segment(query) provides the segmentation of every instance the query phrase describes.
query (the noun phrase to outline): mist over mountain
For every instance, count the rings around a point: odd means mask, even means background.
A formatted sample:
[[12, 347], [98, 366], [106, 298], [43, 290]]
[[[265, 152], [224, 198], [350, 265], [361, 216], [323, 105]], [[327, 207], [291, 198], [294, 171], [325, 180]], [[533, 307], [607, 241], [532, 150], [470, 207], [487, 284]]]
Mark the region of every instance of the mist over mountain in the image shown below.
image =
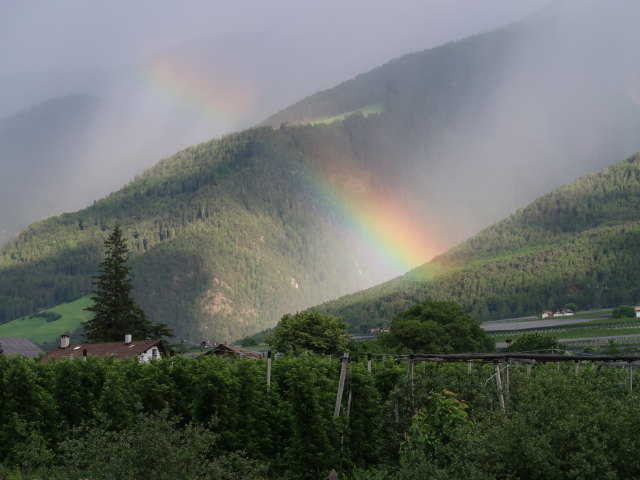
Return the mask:
[[[155, 54], [143, 61], [117, 69], [89, 72], [48, 72], [0, 74], [0, 92], [11, 92], [0, 104], [0, 116], [9, 115], [0, 121], [0, 156], [6, 173], [15, 170], [15, 174], [0, 175], [0, 188], [5, 199], [20, 191], [15, 202], [3, 202], [0, 206], [0, 244], [34, 221], [80, 208], [118, 189], [159, 159], [187, 146], [257, 123], [269, 114], [322, 85], [327, 78], [337, 82], [347, 66], [337, 67], [332, 75], [327, 75], [328, 63], [314, 62], [298, 69], [313, 52], [307, 46], [280, 38], [261, 35], [235, 35], [187, 42]], [[80, 107], [81, 98], [91, 97], [91, 107]], [[46, 171], [46, 186], [39, 180]], [[19, 172], [11, 166], [20, 165]]]
[[[394, 167], [395, 188], [410, 191], [411, 204], [432, 218], [431, 234], [445, 238], [444, 245], [451, 246], [530, 202], [540, 195], [585, 173], [601, 169], [640, 149], [640, 54], [635, 47], [640, 41], [640, 33], [631, 24], [640, 12], [640, 4], [628, 0], [612, 3], [598, 0], [578, 1], [568, 0], [547, 6], [523, 21], [491, 32], [397, 59], [328, 90], [314, 94], [268, 119], [270, 125], [311, 121], [378, 104], [385, 111], [387, 127], [381, 135], [390, 137], [387, 143], [402, 141], [410, 146]], [[373, 155], [390, 155], [383, 151]]]
[[[119, 222], [134, 253], [136, 299], [153, 320], [170, 324], [182, 336], [232, 339], [274, 325], [281, 315], [390, 279], [419, 265], [560, 184], [624, 158], [640, 146], [639, 59], [634, 47], [640, 35], [632, 24], [639, 7], [631, 1], [558, 2], [519, 23], [399, 58], [330, 89], [313, 95], [269, 118], [265, 125], [203, 143], [172, 155], [91, 207], [32, 225], [1, 249], [0, 264], [0, 322], [86, 294], [100, 257], [102, 237]], [[177, 73], [196, 92], [201, 84], [167, 56], [149, 60], [147, 69], [165, 81]], [[213, 93], [197, 106], [222, 105], [233, 115], [249, 96], [240, 94], [236, 103]], [[145, 115], [163, 110], [144, 95], [139, 100]], [[214, 80], [245, 92], [248, 87], [221, 75]], [[133, 116], [114, 110], [124, 129]]]
[[[521, 16], [548, 0], [524, 0], [516, 4], [503, 0], [488, 0], [481, 6], [469, 0], [458, 0], [455, 5], [434, 1], [402, 0], [390, 5], [359, 0], [347, 4], [331, 1], [316, 3], [282, 0], [271, 6], [260, 2], [211, 2], [197, 0], [186, 6], [175, 0], [97, 3], [79, 3], [72, 0], [39, 3], [38, 7], [12, 0], [0, 2], [0, 118], [9, 119], [52, 100], [70, 96], [89, 96], [101, 99], [82, 131], [68, 127], [74, 141], [59, 140], [57, 145], [67, 142], [67, 164], [83, 165], [83, 171], [55, 171], [49, 182], [65, 195], [38, 196], [39, 186], [29, 184], [39, 173], [23, 175], [20, 180], [23, 190], [33, 192], [29, 203], [46, 205], [34, 210], [15, 202], [10, 212], [5, 203], [0, 209], [0, 245], [31, 222], [49, 215], [80, 208], [116, 190], [157, 161], [185, 147], [250, 126], [308, 94], [334, 84], [407, 51], [417, 50], [502, 24]], [[6, 162], [14, 164], [20, 159], [34, 169], [50, 170], [47, 155], [31, 156], [35, 150], [28, 147]], [[42, 124], [33, 126], [34, 143], [43, 143], [50, 137]], [[65, 136], [63, 126], [52, 126], [52, 131]], [[74, 122], [63, 114], [58, 117], [57, 123]], [[0, 177], [0, 191], [10, 181]], [[22, 118], [20, 128], [29, 129]]]

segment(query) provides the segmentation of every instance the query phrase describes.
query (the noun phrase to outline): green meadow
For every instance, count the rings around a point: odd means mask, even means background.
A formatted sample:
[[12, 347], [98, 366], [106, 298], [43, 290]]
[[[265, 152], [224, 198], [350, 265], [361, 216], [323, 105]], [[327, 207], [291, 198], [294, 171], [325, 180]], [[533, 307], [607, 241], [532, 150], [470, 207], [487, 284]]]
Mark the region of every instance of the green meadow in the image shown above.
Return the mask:
[[384, 113], [384, 105], [381, 103], [376, 103], [362, 108], [350, 111], [334, 116], [327, 118], [315, 120], [308, 122], [302, 122], [300, 123], [319, 124], [328, 124], [339, 121], [343, 120], [347, 117], [359, 113], [366, 117], [376, 114]]
[[[47, 310], [40, 312], [0, 325], [0, 337], [18, 337], [29, 338], [34, 342], [40, 344], [48, 344], [56, 342], [61, 333], [67, 332], [71, 333], [78, 329], [81, 323], [89, 319], [92, 313], [83, 310], [91, 304], [90, 296], [86, 296], [72, 302], [62, 304]], [[46, 314], [48, 312], [61, 315], [57, 320], [47, 321]]]
[[[513, 339], [525, 333], [537, 333], [550, 335], [560, 339], [584, 338], [591, 337], [618, 336], [624, 336], [640, 334], [640, 321], [633, 318], [605, 318], [594, 319], [579, 323], [530, 329], [489, 332], [497, 342], [504, 341], [509, 338]], [[606, 344], [608, 340], [603, 340], [602, 343]]]

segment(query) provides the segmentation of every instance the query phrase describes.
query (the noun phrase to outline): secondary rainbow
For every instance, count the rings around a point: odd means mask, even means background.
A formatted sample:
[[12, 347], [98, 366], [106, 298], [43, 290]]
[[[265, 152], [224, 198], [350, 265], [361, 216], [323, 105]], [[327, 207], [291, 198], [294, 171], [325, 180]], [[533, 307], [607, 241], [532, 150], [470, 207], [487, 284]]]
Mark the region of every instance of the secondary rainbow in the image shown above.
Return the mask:
[[169, 56], [162, 56], [145, 63], [140, 72], [145, 83], [153, 89], [169, 99], [179, 102], [182, 106], [195, 110], [208, 117], [212, 117], [232, 123], [238, 120], [254, 106], [254, 95], [248, 81], [244, 79], [232, 78], [214, 69], [206, 68], [180, 58]]

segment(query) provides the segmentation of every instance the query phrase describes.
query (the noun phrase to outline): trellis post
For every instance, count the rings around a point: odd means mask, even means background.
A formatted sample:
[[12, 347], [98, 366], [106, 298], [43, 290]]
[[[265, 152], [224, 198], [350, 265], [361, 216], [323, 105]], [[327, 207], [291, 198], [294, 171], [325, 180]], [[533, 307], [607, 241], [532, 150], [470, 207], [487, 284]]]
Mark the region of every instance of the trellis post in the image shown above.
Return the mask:
[[271, 371], [272, 355], [272, 351], [268, 349], [267, 354], [267, 389], [270, 389], [271, 379]]
[[414, 353], [410, 353], [409, 358], [408, 374], [410, 383], [411, 393], [412, 403], [414, 399], [414, 362], [415, 357]]
[[340, 411], [346, 375], [348, 365], [349, 353], [344, 352], [343, 356], [338, 389], [336, 399], [334, 411], [334, 419], [338, 418]]
[[510, 392], [509, 387], [510, 389], [510, 374], [509, 369], [510, 365], [509, 362], [509, 358], [505, 359], [505, 366], [504, 371], [505, 375], [504, 388], [505, 403], [508, 403]]
[[499, 363], [496, 361], [494, 364], [495, 375], [497, 387], [499, 395], [499, 403], [501, 411], [504, 413], [506, 412], [505, 402], [504, 398], [502, 381], [500, 372]]

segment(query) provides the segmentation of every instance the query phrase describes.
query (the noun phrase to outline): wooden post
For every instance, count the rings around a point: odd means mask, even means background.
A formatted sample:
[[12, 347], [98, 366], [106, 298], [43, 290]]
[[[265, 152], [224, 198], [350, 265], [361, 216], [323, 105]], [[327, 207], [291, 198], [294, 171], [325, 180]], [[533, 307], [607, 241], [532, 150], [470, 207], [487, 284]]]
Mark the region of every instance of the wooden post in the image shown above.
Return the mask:
[[627, 381], [629, 393], [633, 390], [633, 375], [632, 366], [631, 362], [627, 362]]
[[270, 389], [271, 379], [271, 371], [272, 355], [272, 351], [268, 349], [267, 354], [267, 389]]
[[413, 388], [414, 372], [414, 355], [413, 353], [409, 354], [408, 374], [411, 385]]
[[412, 352], [409, 356], [409, 372], [408, 370], [410, 384], [411, 392], [411, 398], [413, 403], [414, 399], [414, 355]]
[[471, 375], [472, 371], [472, 361], [467, 361], [467, 371], [469, 376]]
[[579, 361], [576, 360], [575, 363], [574, 368], [575, 376], [578, 376], [579, 372]]
[[367, 355], [367, 369], [370, 374], [372, 370], [372, 355], [373, 354], [369, 353]]
[[399, 412], [399, 400], [397, 395], [396, 394], [394, 401], [394, 411], [395, 423], [398, 424], [399, 422], [400, 417]]
[[533, 365], [532, 363], [528, 363], [527, 366], [527, 377], [530, 377], [531, 375]]
[[336, 399], [334, 411], [334, 419], [338, 418], [340, 412], [341, 404], [346, 376], [347, 368], [348, 365], [349, 353], [344, 352], [342, 359], [342, 363], [340, 376], [338, 389]]
[[499, 404], [502, 412], [505, 414], [506, 410], [504, 398], [502, 381], [500, 373], [499, 364], [498, 362], [494, 362], [494, 366], [496, 382], [499, 395]]
[[509, 389], [510, 385], [509, 364], [509, 363], [508, 359], [505, 359], [505, 366], [504, 371], [505, 375], [504, 388], [505, 403], [508, 403], [510, 393]]

